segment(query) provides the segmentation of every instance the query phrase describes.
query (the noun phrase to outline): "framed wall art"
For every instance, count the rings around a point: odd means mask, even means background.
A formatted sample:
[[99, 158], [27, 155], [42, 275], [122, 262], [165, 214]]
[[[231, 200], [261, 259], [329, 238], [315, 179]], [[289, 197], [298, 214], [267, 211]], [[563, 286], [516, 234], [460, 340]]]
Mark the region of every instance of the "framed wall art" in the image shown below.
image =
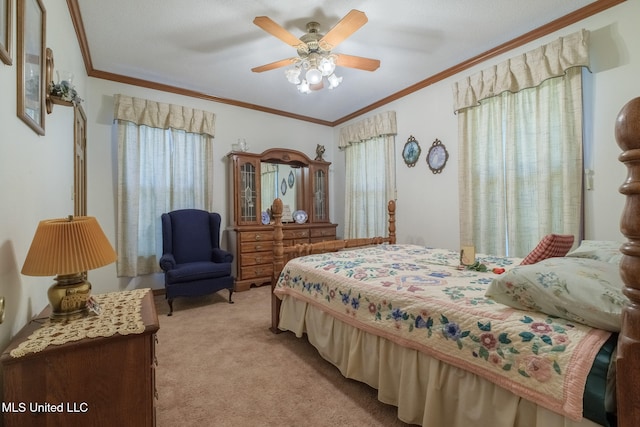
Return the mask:
[[46, 12], [41, 0], [17, 0], [17, 115], [39, 135], [44, 135], [45, 131], [45, 58]]
[[421, 149], [417, 140], [412, 136], [410, 136], [407, 141], [404, 147], [402, 152], [402, 156], [404, 160], [408, 167], [413, 167], [417, 162], [421, 153]]
[[12, 30], [12, 4], [13, 0], [0, 0], [0, 60], [7, 65], [12, 65], [11, 51], [10, 53], [12, 40], [11, 38]]
[[433, 143], [429, 150], [426, 158], [429, 169], [435, 174], [441, 173], [444, 168], [449, 157], [449, 155], [445, 147], [439, 139], [436, 139]]

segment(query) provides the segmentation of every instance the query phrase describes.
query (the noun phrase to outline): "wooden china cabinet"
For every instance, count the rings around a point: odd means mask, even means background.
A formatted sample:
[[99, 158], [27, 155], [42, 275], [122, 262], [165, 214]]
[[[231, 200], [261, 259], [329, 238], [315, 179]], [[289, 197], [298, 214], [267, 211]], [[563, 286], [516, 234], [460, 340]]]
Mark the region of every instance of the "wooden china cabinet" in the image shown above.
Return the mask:
[[272, 261], [273, 239], [273, 228], [269, 214], [272, 202], [276, 198], [281, 198], [297, 221], [293, 218], [283, 226], [285, 245], [335, 240], [337, 224], [331, 224], [329, 217], [329, 185], [328, 174], [330, 163], [323, 160], [312, 160], [301, 152], [295, 150], [274, 148], [260, 154], [235, 151], [228, 154], [231, 189], [230, 194], [230, 202], [233, 214], [233, 221], [228, 230], [230, 250], [234, 253], [235, 275], [235, 291], [248, 290], [252, 285], [259, 286], [270, 282], [273, 271]]

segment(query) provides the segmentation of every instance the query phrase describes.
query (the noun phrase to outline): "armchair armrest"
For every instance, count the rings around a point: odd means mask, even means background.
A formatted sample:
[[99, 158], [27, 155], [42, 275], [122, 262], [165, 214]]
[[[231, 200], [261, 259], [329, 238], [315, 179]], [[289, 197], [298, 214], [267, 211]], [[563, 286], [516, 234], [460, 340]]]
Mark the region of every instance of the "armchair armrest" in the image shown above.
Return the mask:
[[159, 263], [160, 267], [163, 271], [167, 271], [172, 269], [176, 267], [176, 263], [175, 259], [173, 255], [174, 254], [166, 253], [161, 256]]
[[219, 248], [214, 248], [212, 251], [212, 261], [218, 263], [231, 263], [233, 260], [233, 256], [234, 255], [229, 252]]

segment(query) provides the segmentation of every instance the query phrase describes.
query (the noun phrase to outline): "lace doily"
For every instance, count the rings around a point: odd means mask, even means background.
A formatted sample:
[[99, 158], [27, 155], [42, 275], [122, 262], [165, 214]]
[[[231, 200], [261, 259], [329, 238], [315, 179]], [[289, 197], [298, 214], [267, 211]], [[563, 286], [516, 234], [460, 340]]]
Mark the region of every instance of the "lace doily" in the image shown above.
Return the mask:
[[138, 334], [144, 332], [145, 328], [141, 314], [141, 300], [150, 290], [149, 288], [93, 295], [94, 299], [100, 304], [102, 311], [99, 316], [93, 314], [66, 322], [57, 322], [47, 319], [43, 320], [42, 326], [35, 331], [23, 342], [10, 352], [11, 356], [15, 358], [40, 351], [51, 345], [58, 345], [87, 338], [108, 337], [117, 333], [121, 335]]

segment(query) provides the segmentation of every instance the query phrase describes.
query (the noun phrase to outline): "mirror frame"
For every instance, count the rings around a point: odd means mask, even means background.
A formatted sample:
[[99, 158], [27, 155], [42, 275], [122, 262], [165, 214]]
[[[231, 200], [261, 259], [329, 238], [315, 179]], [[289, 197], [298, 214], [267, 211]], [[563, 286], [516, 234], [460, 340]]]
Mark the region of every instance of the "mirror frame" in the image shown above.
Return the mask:
[[[307, 204], [308, 197], [307, 196], [309, 180], [309, 167], [312, 162], [310, 158], [303, 153], [296, 150], [277, 148], [267, 150], [260, 154], [260, 164], [264, 163], [288, 165], [293, 168], [299, 168], [299, 172], [295, 174], [295, 181], [297, 189], [296, 198], [296, 209], [308, 212], [310, 207]], [[271, 206], [261, 206], [261, 210], [264, 211], [271, 208]]]

